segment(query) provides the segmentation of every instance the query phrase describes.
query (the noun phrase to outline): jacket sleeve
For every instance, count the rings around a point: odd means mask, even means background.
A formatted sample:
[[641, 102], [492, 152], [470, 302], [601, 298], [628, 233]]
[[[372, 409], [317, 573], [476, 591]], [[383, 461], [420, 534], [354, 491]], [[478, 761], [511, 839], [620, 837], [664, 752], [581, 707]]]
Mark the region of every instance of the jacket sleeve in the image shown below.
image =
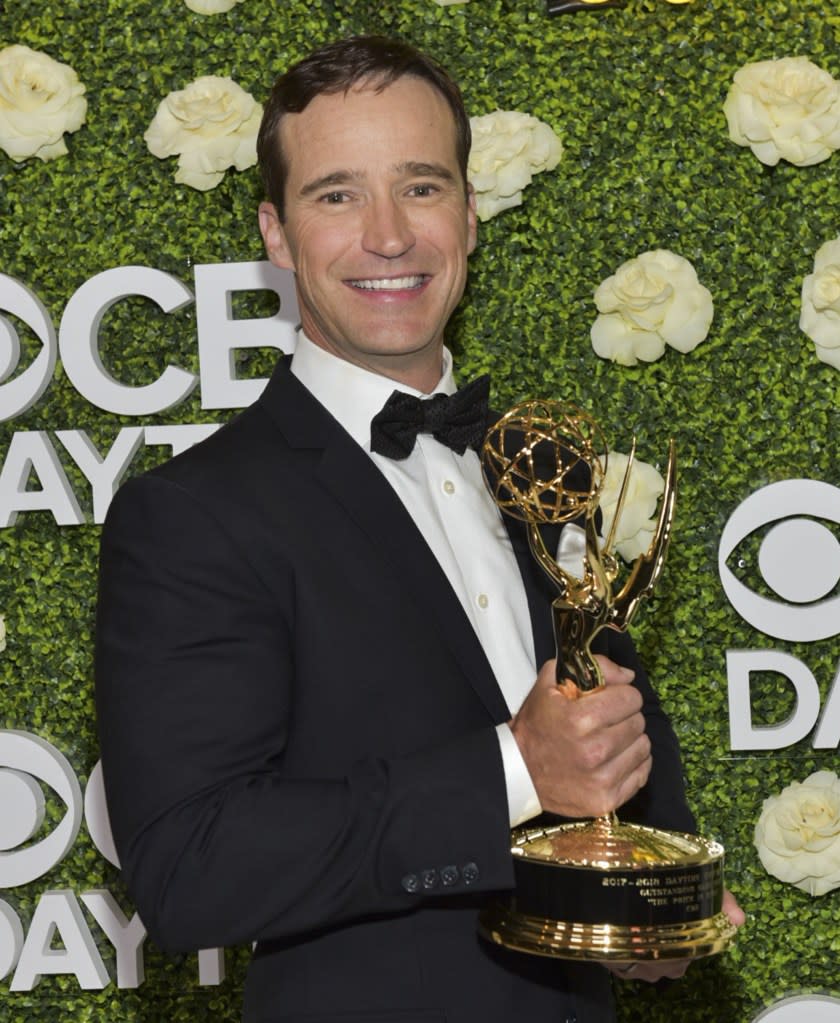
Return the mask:
[[270, 586], [240, 535], [180, 485], [153, 474], [124, 484], [112, 504], [102, 537], [96, 649], [96, 699], [105, 783], [113, 832], [126, 884], [151, 935], [165, 949], [186, 950], [295, 935], [372, 915], [408, 911], [424, 899], [509, 887], [512, 883], [506, 799], [500, 753], [492, 723], [406, 757], [359, 759], [340, 777], [296, 777], [283, 768], [284, 750], [295, 719], [295, 573], [274, 573]]
[[652, 754], [652, 768], [647, 784], [618, 812], [621, 819], [665, 829], [693, 833], [696, 829], [695, 821], [686, 799], [685, 784], [678, 739], [641, 662], [629, 634], [611, 629], [605, 630], [608, 657], [636, 672], [634, 683], [642, 692], [646, 730], [651, 742]]

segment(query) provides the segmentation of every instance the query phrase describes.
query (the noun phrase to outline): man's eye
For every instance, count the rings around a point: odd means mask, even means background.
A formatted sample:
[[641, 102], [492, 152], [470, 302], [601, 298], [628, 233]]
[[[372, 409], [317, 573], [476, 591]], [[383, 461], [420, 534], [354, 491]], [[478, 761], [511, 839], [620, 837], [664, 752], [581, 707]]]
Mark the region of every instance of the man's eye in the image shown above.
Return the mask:
[[325, 194], [321, 197], [321, 201], [327, 204], [340, 204], [346, 201], [347, 197], [345, 192], [330, 192]]
[[435, 186], [431, 184], [420, 184], [413, 186], [411, 190], [412, 194], [418, 197], [425, 197], [430, 196], [436, 192]]

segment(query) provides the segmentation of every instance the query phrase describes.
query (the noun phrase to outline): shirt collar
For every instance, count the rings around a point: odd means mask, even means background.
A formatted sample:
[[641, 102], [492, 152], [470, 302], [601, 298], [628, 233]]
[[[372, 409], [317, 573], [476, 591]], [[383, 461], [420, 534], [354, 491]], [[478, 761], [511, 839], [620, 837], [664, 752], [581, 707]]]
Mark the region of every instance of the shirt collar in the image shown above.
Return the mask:
[[441, 393], [449, 395], [457, 390], [454, 379], [451, 354], [444, 346], [441, 378], [434, 390], [427, 395], [408, 386], [350, 363], [313, 343], [299, 330], [290, 370], [366, 452], [370, 450], [370, 421], [381, 409], [395, 389], [421, 398]]

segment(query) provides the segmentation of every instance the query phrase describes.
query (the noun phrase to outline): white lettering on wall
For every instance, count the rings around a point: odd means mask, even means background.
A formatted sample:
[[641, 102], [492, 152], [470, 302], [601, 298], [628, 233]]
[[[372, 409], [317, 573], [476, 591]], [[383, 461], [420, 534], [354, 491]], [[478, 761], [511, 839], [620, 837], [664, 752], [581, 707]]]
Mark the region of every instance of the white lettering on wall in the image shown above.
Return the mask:
[[164, 313], [170, 313], [192, 302], [192, 291], [174, 276], [152, 268], [129, 266], [105, 270], [84, 283], [73, 295], [66, 306], [59, 330], [59, 349], [64, 370], [76, 390], [89, 402], [109, 412], [125, 415], [147, 415], [161, 412], [179, 403], [188, 396], [199, 380], [194, 374], [175, 366], [168, 366], [156, 382], [141, 386], [135, 386], [115, 380], [104, 367], [99, 353], [99, 329], [102, 318], [114, 303], [129, 296], [143, 296], [155, 302]]
[[[279, 269], [268, 261], [258, 263], [206, 264], [194, 266], [198, 344], [200, 364], [202, 409], [226, 409], [246, 407], [258, 397], [266, 381], [255, 379], [236, 379], [234, 355], [238, 349], [272, 347], [290, 354], [294, 348], [298, 314], [293, 275]], [[233, 292], [274, 291], [280, 299], [280, 307], [276, 316], [254, 319], [232, 319], [232, 298]]]
[[[6, 813], [0, 815], [0, 888], [10, 889], [33, 882], [53, 869], [66, 856], [78, 833], [83, 814], [93, 844], [106, 860], [119, 867], [106, 805], [101, 763], [94, 765], [82, 796], [78, 780], [66, 757], [46, 740], [27, 732], [0, 730], [0, 797]], [[129, 916], [106, 889], [96, 889], [77, 896], [69, 889], [44, 891], [38, 898], [27, 929], [12, 904], [0, 899], [0, 981], [11, 976], [10, 991], [31, 991], [45, 974], [74, 975], [81, 988], [100, 989], [112, 981], [82, 906], [115, 951], [117, 987], [134, 988], [143, 983], [146, 929], [136, 911]], [[44, 798], [39, 782], [48, 783], [68, 806], [65, 816], [48, 836], [26, 846], [44, 822]], [[224, 949], [205, 949], [198, 952], [198, 978], [201, 985], [221, 984], [225, 976]]]
[[[53, 445], [46, 431], [21, 431], [13, 434], [0, 474], [0, 528], [14, 525], [19, 511], [50, 511], [58, 525], [81, 525], [84, 521], [84, 517]], [[38, 489], [28, 490], [30, 475], [34, 475], [39, 485]]]
[[[79, 783], [66, 757], [45, 740], [29, 733], [15, 730], [0, 730], [0, 773], [5, 774], [9, 769], [18, 775], [25, 775], [46, 783], [60, 796], [67, 808], [62, 819], [50, 835], [35, 844], [18, 849], [19, 827], [10, 819], [0, 817], [0, 889], [7, 889], [26, 884], [42, 876], [61, 861], [75, 841], [81, 822], [83, 805]], [[33, 835], [38, 825], [28, 821], [23, 828]]]
[[[203, 409], [244, 408], [258, 396], [265, 384], [265, 379], [237, 380], [234, 355], [239, 348], [272, 347], [287, 353], [293, 351], [298, 314], [293, 275], [265, 261], [217, 264], [196, 264], [194, 271], [199, 376], [170, 364], [152, 384], [134, 386], [130, 382], [116, 380], [103, 365], [100, 354], [99, 331], [103, 317], [116, 302], [138, 295], [150, 299], [167, 315], [193, 302], [193, 293], [179, 278], [152, 267], [128, 266], [106, 269], [82, 284], [66, 303], [57, 336], [50, 314], [32, 290], [13, 278], [0, 273], [0, 420], [12, 419], [34, 406], [52, 380], [58, 351], [69, 380], [84, 399], [107, 412], [127, 416], [155, 414], [183, 402], [200, 380]], [[276, 315], [259, 318], [235, 319], [232, 311], [235, 292], [272, 291], [281, 303]], [[43, 346], [31, 365], [14, 377], [20, 361], [20, 338], [13, 324], [3, 313], [17, 317], [33, 331]]]
[[[18, 961], [10, 986], [10, 991], [31, 991], [44, 975], [73, 974], [82, 989], [96, 990], [104, 988], [109, 982], [109, 975], [77, 900], [71, 890], [46, 891], [38, 901]], [[57, 935], [64, 948], [56, 948], [53, 943]]]
[[[154, 383], [138, 386], [114, 379], [101, 362], [98, 333], [104, 315], [116, 302], [136, 295], [151, 299], [167, 315], [193, 301], [193, 292], [174, 276], [152, 268], [131, 265], [103, 271], [80, 286], [66, 305], [57, 337], [49, 314], [36, 295], [22, 283], [0, 273], [0, 421], [11, 419], [30, 408], [43, 395], [53, 375], [58, 350], [69, 381], [86, 400], [109, 413], [124, 415], [151, 415], [173, 407], [186, 398], [200, 380], [203, 409], [245, 408], [259, 396], [267, 379], [237, 379], [235, 357], [237, 350], [259, 347], [290, 353], [294, 347], [298, 314], [293, 275], [265, 261], [222, 264], [197, 264], [194, 269], [199, 375], [169, 364]], [[82, 525], [86, 519], [54, 443], [46, 431], [19, 431], [12, 436], [0, 467], [0, 528], [13, 526], [20, 512], [47, 511], [60, 526]], [[102, 523], [111, 500], [142, 444], [168, 446], [174, 456], [219, 429], [215, 422], [124, 426], [107, 452], [100, 452], [83, 429], [57, 429], [55, 437], [89, 483], [93, 524]], [[237, 292], [272, 291], [281, 303], [276, 315], [247, 319], [233, 317], [233, 297]], [[5, 312], [21, 319], [41, 339], [42, 349], [29, 367], [14, 377], [20, 358], [20, 338]]]
[[[35, 404], [49, 385], [56, 364], [57, 340], [52, 321], [46, 309], [35, 294], [15, 279], [0, 273], [0, 419], [9, 419], [18, 416]], [[20, 353], [19, 335], [11, 322], [1, 314], [5, 311], [17, 317], [29, 326], [41, 342], [42, 348], [31, 365], [14, 379], [9, 379], [19, 365]]]
[[[734, 609], [750, 624], [773, 638], [810, 643], [840, 635], [840, 595], [828, 596], [840, 583], [840, 542], [824, 522], [840, 523], [840, 489], [818, 480], [796, 479], [773, 483], [753, 493], [732, 513], [722, 532], [719, 547], [719, 572], [723, 588]], [[820, 717], [820, 692], [818, 682], [806, 664], [783, 650], [728, 650], [727, 667], [731, 748], [735, 750], [783, 749], [804, 739], [819, 722], [812, 739], [813, 748], [836, 748], [840, 742], [840, 665]], [[753, 723], [751, 708], [751, 677], [760, 672], [775, 673], [791, 684], [795, 697], [794, 709], [785, 720], [759, 726]], [[727, 564], [740, 543], [754, 531], [773, 522], [758, 550], [758, 569], [767, 587], [783, 600], [776, 600], [754, 592], [739, 579]]]
[[23, 928], [19, 918], [10, 905], [4, 901], [0, 900], [0, 980], [5, 979], [14, 969], [18, 962], [23, 945], [24, 935]]
[[115, 949], [117, 984], [119, 988], [136, 988], [144, 981], [144, 963], [142, 949], [147, 933], [137, 912], [128, 920], [113, 897], [107, 890], [95, 890], [81, 895], [82, 901]]
[[[770, 636], [789, 641], [812, 642], [840, 634], [840, 596], [814, 604], [835, 586], [840, 578], [840, 546], [835, 536], [813, 519], [818, 517], [840, 524], [840, 489], [823, 482], [807, 479], [795, 479], [771, 484], [753, 493], [732, 513], [721, 535], [718, 560], [719, 575], [728, 600], [745, 621]], [[756, 529], [776, 521], [781, 523], [765, 537], [759, 553], [759, 566], [764, 580], [774, 591], [787, 598], [787, 602], [779, 602], [755, 593], [739, 580], [726, 563], [741, 541]]]

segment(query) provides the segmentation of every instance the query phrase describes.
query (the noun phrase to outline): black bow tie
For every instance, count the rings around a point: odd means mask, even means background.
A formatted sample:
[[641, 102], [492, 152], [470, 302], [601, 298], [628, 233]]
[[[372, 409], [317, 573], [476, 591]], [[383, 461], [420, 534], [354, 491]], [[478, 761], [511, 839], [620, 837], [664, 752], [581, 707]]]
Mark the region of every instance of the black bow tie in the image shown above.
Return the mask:
[[396, 460], [404, 460], [413, 450], [418, 432], [430, 433], [439, 441], [460, 454], [464, 453], [467, 447], [479, 448], [487, 428], [487, 415], [490, 380], [488, 374], [474, 380], [450, 396], [439, 394], [424, 400], [396, 389], [371, 422], [371, 451]]

